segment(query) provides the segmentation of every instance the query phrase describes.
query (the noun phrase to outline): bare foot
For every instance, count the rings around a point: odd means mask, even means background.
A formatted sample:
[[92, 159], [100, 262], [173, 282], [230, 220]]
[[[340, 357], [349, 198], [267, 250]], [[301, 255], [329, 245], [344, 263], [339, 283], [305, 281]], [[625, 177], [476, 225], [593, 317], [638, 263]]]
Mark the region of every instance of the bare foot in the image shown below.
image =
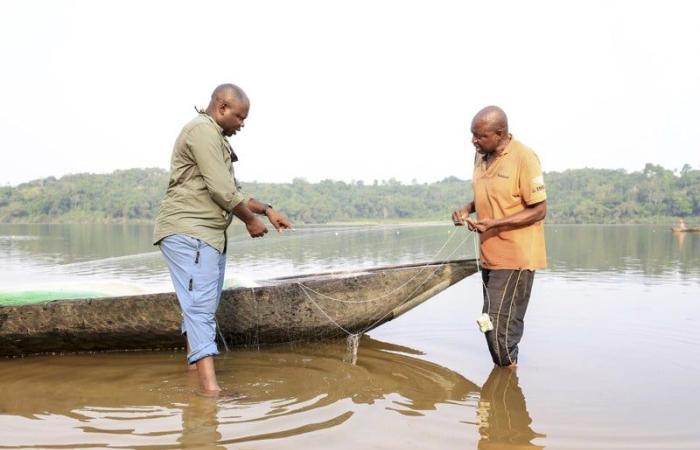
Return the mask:
[[221, 390], [218, 384], [214, 367], [214, 361], [212, 356], [207, 356], [196, 362], [198, 376], [200, 383], [203, 392], [209, 392], [207, 393], [216, 392], [218, 394]]
[[494, 364], [494, 367], [498, 367], [506, 369], [517, 369], [518, 366], [517, 363], [514, 362], [507, 366], [499, 366], [498, 364]]
[[[196, 363], [189, 364], [188, 362], [188, 371], [195, 371], [197, 370], [197, 366]], [[188, 355], [189, 353], [189, 343], [186, 339], [185, 351], [187, 352], [184, 354]]]
[[221, 390], [220, 388], [211, 390], [203, 389], [200, 391], [198, 391], [198, 394], [204, 397], [208, 397], [212, 398], [219, 397]]

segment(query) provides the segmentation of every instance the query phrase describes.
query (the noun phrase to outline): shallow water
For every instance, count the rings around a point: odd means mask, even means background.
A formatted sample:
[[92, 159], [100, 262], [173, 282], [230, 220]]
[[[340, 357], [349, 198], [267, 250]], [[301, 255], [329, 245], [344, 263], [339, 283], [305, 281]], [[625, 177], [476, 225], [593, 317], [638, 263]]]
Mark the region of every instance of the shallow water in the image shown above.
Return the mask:
[[[185, 371], [183, 352], [148, 352], [31, 357], [0, 361], [0, 448], [234, 448], [239, 449], [354, 448], [485, 448], [508, 449], [533, 448], [652, 448], [657, 449], [700, 448], [700, 395], [694, 387], [700, 358], [700, 235], [673, 236], [665, 226], [547, 226], [549, 269], [536, 275], [517, 372], [493, 368], [475, 319], [481, 309], [480, 280], [474, 275], [361, 339], [354, 366], [345, 341], [233, 350], [216, 360], [224, 393], [218, 400], [198, 396], [194, 377]], [[35, 226], [1, 225], [0, 230], [0, 301], [21, 292], [79, 293], [89, 291], [111, 294], [169, 290], [169, 280], [159, 255], [150, 245], [150, 226]], [[232, 286], [272, 276], [468, 256], [475, 252], [466, 232], [447, 226], [396, 227], [318, 227], [252, 241], [235, 231], [229, 255], [228, 282]]]

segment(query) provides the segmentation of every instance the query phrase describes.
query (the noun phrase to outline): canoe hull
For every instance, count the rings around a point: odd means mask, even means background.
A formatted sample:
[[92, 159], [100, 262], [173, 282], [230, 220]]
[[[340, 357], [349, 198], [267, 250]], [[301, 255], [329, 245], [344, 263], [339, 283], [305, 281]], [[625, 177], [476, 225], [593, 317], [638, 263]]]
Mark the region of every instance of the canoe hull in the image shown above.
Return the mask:
[[691, 232], [696, 233], [700, 233], [700, 227], [696, 228], [677, 228], [673, 227], [672, 230], [675, 233]]
[[[439, 263], [408, 265], [349, 272], [319, 274], [270, 280], [260, 287], [227, 289], [223, 291], [217, 315], [220, 333], [229, 347], [263, 345], [297, 341], [322, 340], [370, 330], [402, 314], [477, 270], [474, 259]], [[185, 344], [181, 332], [181, 314], [175, 293], [157, 294], [97, 299], [62, 300], [30, 305], [0, 307], [0, 356], [20, 356], [26, 354], [180, 348]]]

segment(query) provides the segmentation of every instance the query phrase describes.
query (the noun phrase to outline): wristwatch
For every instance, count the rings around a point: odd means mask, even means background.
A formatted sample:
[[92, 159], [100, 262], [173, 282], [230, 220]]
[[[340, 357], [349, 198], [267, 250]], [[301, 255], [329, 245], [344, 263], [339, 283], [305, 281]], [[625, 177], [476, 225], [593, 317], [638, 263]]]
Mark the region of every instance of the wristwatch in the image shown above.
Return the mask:
[[272, 205], [268, 203], [269, 204], [265, 204], [262, 211], [262, 214], [266, 215], [268, 210], [268, 209], [272, 209], [273, 207]]

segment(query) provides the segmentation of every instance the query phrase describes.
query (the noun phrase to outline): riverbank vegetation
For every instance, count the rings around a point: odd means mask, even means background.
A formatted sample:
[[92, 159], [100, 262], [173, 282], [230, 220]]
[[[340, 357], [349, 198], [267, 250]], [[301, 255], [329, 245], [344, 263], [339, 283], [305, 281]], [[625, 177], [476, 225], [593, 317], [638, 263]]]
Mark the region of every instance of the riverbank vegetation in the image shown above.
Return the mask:
[[[545, 173], [548, 197], [548, 223], [643, 223], [664, 222], [679, 217], [700, 217], [700, 172], [687, 165], [675, 172], [657, 165], [647, 164], [641, 172], [601, 169], [577, 169]], [[242, 182], [244, 189], [256, 197], [271, 203], [297, 223], [426, 221], [431, 220], [448, 220], [453, 209], [462, 205], [471, 198], [471, 182], [454, 177], [449, 177], [437, 182], [404, 184], [395, 180], [377, 180], [372, 183], [325, 180], [315, 184], [298, 177], [289, 183]], [[31, 223], [136, 222], [154, 220], [167, 183], [168, 173], [161, 169], [132, 169], [116, 171], [110, 174], [75, 174], [59, 178], [49, 177], [14, 186], [0, 187], [0, 222]]]

